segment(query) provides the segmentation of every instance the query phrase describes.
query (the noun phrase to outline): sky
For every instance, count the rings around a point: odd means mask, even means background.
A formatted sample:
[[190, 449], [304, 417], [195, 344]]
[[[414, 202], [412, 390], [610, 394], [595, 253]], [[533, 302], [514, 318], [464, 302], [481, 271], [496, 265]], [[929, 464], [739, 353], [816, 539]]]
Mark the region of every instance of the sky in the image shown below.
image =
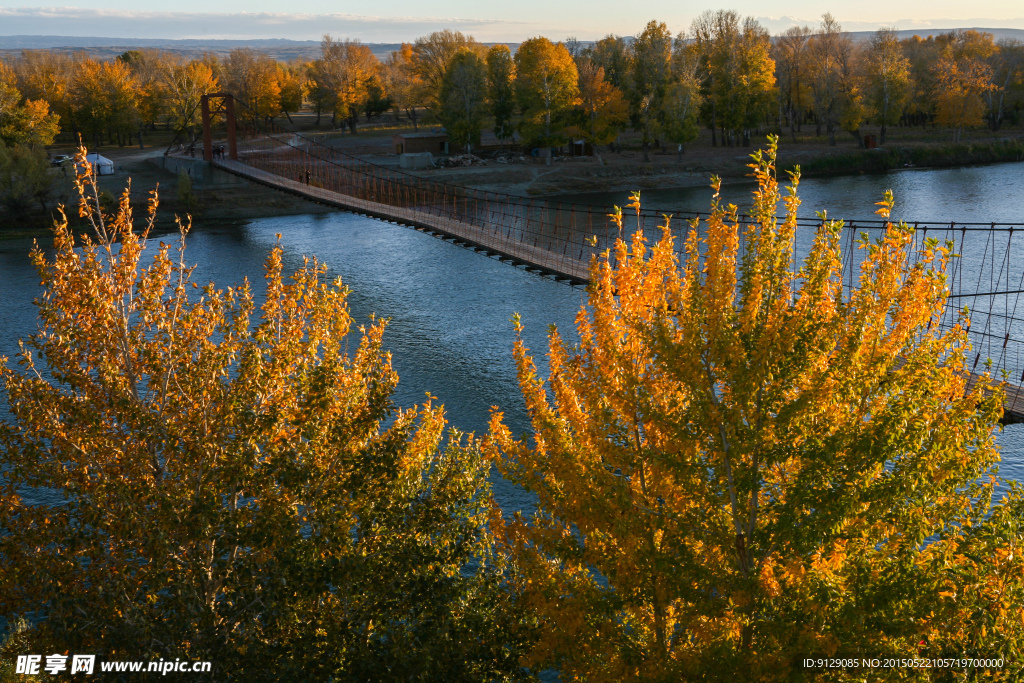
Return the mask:
[[382, 0], [358, 3], [335, 0], [215, 0], [178, 0], [158, 5], [132, 0], [78, 0], [71, 6], [26, 5], [24, 0], [0, 0], [0, 35], [46, 35], [180, 39], [185, 38], [286, 38], [296, 40], [318, 40], [324, 33], [371, 42], [401, 42], [443, 28], [459, 30], [485, 42], [500, 41], [518, 42], [537, 34], [559, 39], [572, 35], [581, 40], [593, 40], [609, 34], [636, 35], [650, 18], [666, 22], [673, 33], [688, 27], [693, 18], [706, 9], [732, 9], [757, 18], [775, 34], [793, 25], [815, 25], [825, 11], [832, 11], [846, 30], [872, 30], [883, 25], [909, 29], [979, 27], [1024, 29], [1024, 4], [1019, 0], [987, 0], [979, 4], [948, 0], [874, 0], [829, 4], [811, 0], [737, 0], [724, 4], [678, 0], [516, 0], [501, 2], [474, 0]]

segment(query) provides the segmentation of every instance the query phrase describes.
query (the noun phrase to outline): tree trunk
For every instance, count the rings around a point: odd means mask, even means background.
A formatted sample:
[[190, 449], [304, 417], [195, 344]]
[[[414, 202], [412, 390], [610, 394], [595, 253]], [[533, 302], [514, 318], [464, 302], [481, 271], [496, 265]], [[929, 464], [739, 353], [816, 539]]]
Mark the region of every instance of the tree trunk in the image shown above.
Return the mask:
[[642, 145], [643, 155], [643, 159], [646, 163], [650, 161], [649, 152], [649, 142], [645, 139]]
[[887, 127], [883, 120], [880, 130], [880, 144], [884, 146], [886, 144], [887, 134]]
[[677, 161], [678, 163], [682, 163], [682, 157], [684, 149], [683, 145], [684, 144], [680, 143], [677, 146]]

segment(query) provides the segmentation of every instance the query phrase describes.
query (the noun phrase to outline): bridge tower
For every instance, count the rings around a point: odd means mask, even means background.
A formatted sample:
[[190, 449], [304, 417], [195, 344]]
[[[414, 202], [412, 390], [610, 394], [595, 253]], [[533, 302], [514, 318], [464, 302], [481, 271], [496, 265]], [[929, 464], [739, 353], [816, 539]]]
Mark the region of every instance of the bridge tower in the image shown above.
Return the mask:
[[[229, 93], [214, 93], [201, 95], [201, 103], [203, 138], [203, 159], [210, 162], [213, 158], [212, 131], [212, 119], [214, 115], [221, 113], [225, 114], [227, 129], [229, 158], [237, 161], [236, 121], [235, 117], [234, 96]], [[215, 108], [211, 108], [211, 99], [218, 100]]]

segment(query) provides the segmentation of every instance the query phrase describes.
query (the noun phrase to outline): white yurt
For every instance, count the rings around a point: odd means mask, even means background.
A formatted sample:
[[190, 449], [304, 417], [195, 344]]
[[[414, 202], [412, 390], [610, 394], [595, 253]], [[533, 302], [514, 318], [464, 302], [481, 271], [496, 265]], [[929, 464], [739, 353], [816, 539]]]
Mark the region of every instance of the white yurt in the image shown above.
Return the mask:
[[91, 153], [86, 155], [86, 160], [93, 166], [94, 170], [97, 175], [109, 175], [114, 174], [114, 163], [109, 159], [97, 153]]

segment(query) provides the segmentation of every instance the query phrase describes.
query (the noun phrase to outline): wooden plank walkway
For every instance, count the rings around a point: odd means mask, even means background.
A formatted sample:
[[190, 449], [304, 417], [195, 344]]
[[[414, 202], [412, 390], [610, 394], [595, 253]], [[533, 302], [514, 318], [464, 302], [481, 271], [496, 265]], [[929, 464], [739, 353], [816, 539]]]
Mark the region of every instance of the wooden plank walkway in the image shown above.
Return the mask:
[[[395, 206], [362, 199], [300, 182], [232, 160], [219, 159], [212, 162], [215, 167], [257, 183], [293, 194], [312, 201], [341, 209], [408, 226], [453, 240], [466, 246], [546, 275], [575, 284], [586, 284], [589, 280], [589, 264], [569, 254], [559, 254], [488, 230], [476, 225], [414, 208]], [[1024, 423], [1024, 388], [1006, 382], [1005, 388], [1004, 414], [1001, 420], [1004, 424]], [[969, 391], [980, 378], [972, 373], [968, 385]]]
[[242, 162], [225, 159], [210, 162], [216, 167], [254, 182], [291, 193], [319, 203], [370, 216], [387, 221], [409, 226], [453, 240], [467, 246], [548, 276], [580, 285], [589, 283], [589, 264], [570, 254], [561, 254], [502, 235], [473, 224], [414, 208], [394, 206], [363, 199], [307, 184], [250, 166]]

